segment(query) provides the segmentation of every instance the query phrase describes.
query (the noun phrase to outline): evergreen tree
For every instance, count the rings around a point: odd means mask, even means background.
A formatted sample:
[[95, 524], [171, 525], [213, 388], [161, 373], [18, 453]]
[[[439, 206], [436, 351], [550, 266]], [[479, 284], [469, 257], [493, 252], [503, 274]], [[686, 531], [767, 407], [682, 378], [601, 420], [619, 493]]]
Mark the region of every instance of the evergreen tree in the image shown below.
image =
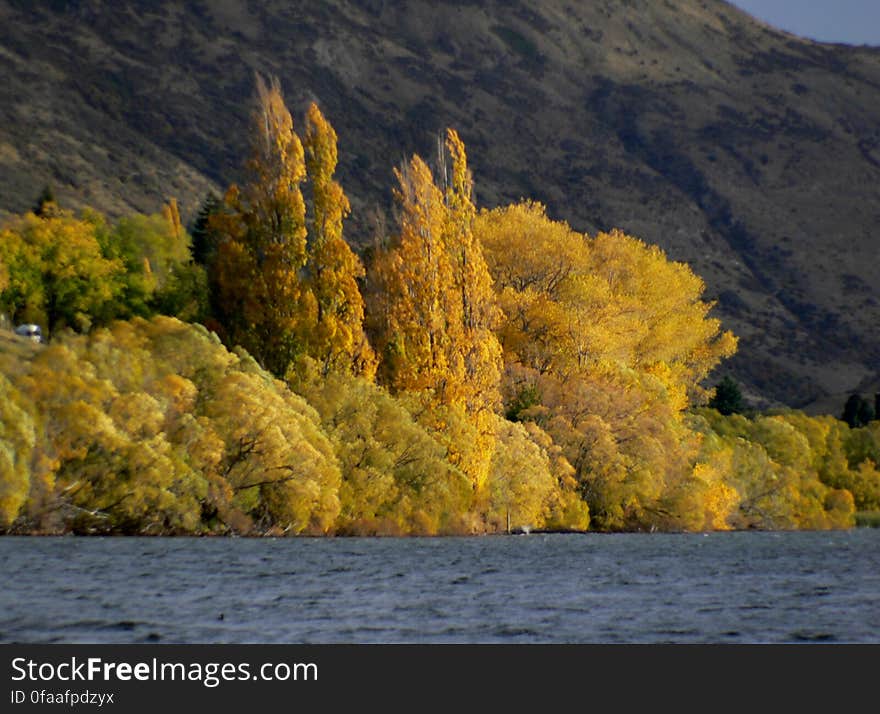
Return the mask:
[[217, 244], [217, 236], [210, 226], [210, 217], [221, 211], [224, 203], [212, 192], [205, 197], [190, 231], [192, 240], [191, 247], [192, 260], [199, 265], [206, 266], [212, 261], [216, 254]]
[[47, 184], [43, 188], [35, 202], [32, 212], [39, 217], [47, 217], [52, 211], [57, 204], [54, 194], [50, 186]]
[[739, 386], [736, 381], [729, 376], [725, 376], [722, 380], [716, 387], [715, 394], [709, 402], [709, 406], [715, 409], [724, 415], [728, 415], [736, 413], [743, 413], [745, 406]]
[[874, 409], [867, 399], [862, 398], [859, 405], [858, 414], [858, 418], [861, 426], [864, 426], [875, 419], [875, 414]]
[[875, 415], [874, 410], [869, 401], [865, 399], [859, 394], [853, 392], [847, 400], [845, 404], [841, 420], [845, 422], [852, 428], [858, 428], [864, 426], [874, 419]]

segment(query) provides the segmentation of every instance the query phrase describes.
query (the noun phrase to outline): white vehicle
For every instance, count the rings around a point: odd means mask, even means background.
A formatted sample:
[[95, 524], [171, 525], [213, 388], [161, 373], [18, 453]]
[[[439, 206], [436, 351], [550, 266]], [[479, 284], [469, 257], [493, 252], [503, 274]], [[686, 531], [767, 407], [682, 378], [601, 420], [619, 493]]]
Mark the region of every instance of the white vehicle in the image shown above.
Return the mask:
[[35, 324], [23, 324], [16, 327], [15, 332], [18, 335], [28, 338], [33, 341], [40, 343], [43, 341], [42, 331], [40, 326]]

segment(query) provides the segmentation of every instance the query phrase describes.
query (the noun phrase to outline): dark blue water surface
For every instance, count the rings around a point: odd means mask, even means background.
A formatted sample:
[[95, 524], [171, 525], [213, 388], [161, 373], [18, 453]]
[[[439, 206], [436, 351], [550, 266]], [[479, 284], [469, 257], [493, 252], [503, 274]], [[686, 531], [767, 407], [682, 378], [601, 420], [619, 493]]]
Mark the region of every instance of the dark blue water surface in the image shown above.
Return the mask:
[[161, 643], [405, 643], [635, 643], [880, 642], [880, 529], [860, 529], [847, 532], [575, 535], [541, 535], [465, 538], [354, 539], [0, 538], [0, 642]]

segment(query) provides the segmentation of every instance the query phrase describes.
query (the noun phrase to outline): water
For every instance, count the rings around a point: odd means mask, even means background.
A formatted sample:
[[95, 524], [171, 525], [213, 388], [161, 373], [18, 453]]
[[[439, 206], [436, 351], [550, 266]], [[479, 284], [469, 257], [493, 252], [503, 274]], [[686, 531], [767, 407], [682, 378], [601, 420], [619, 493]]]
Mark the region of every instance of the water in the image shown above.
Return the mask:
[[0, 642], [160, 643], [647, 643], [880, 642], [880, 529], [860, 529], [847, 532], [575, 535], [541, 535], [469, 538], [349, 539], [0, 538]]

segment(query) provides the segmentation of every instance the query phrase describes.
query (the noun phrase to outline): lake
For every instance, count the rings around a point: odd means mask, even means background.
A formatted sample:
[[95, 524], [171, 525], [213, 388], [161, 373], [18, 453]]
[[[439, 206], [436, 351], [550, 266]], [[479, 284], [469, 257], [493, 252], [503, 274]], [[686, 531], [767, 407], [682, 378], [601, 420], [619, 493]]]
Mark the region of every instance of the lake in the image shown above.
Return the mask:
[[847, 531], [770, 533], [525, 535], [464, 538], [293, 538], [289, 539], [0, 537], [0, 642], [35, 643], [617, 643], [701, 643], [880, 642], [880, 528]]

